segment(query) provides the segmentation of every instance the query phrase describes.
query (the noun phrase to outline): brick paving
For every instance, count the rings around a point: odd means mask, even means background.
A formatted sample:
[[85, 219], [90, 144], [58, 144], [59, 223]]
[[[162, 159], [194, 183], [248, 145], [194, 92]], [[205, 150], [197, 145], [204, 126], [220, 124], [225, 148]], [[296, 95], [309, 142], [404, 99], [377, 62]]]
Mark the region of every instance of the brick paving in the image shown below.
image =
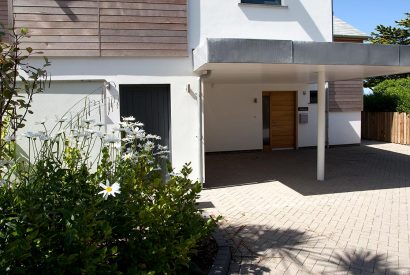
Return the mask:
[[206, 208], [204, 210], [215, 215], [222, 215], [221, 229], [232, 247], [233, 259], [230, 270], [232, 274], [410, 274], [410, 205], [410, 146], [365, 142], [360, 146], [331, 148], [326, 151], [326, 182], [315, 181], [316, 165], [316, 149], [304, 149], [289, 151], [275, 151], [271, 153], [252, 152], [211, 154], [206, 157], [207, 175], [205, 189], [201, 194], [200, 200]]

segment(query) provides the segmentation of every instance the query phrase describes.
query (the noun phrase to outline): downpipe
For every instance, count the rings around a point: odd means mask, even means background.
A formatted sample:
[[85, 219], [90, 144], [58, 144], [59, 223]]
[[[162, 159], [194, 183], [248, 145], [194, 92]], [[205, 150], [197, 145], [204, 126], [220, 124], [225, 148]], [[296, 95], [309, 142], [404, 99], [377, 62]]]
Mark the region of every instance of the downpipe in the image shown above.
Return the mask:
[[199, 79], [198, 108], [198, 119], [199, 123], [198, 136], [199, 158], [199, 180], [203, 186], [205, 179], [205, 165], [204, 142], [204, 113], [203, 115], [204, 105], [203, 97], [204, 89], [204, 79], [210, 76], [210, 71], [206, 70], [207, 71], [202, 71], [200, 76]]

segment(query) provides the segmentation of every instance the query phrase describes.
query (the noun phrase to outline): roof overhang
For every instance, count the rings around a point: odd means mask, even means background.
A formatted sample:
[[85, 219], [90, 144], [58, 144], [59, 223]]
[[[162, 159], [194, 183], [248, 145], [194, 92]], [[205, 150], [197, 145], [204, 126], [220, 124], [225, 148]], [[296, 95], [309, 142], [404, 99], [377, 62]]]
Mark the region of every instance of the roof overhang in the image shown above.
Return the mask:
[[194, 71], [211, 70], [212, 81], [235, 82], [315, 83], [317, 79], [317, 74], [320, 70], [325, 72], [327, 81], [359, 79], [375, 76], [397, 74], [410, 72], [410, 46], [349, 43], [308, 42], [276, 40], [234, 39], [208, 39], [194, 51]]

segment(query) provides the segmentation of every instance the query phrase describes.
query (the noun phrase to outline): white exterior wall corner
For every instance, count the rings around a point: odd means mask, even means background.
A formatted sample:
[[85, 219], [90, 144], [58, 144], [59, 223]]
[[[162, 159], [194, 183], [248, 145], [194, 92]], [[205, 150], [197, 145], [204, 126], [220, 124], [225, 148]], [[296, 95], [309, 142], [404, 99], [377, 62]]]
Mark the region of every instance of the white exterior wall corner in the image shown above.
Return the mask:
[[361, 112], [330, 112], [328, 120], [328, 129], [329, 145], [341, 145], [356, 144], [360, 144], [361, 140]]
[[332, 18], [332, 0], [283, 0], [284, 7], [279, 7], [272, 5], [244, 4], [240, 4], [240, 0], [189, 0], [189, 39], [191, 48], [195, 48], [207, 38], [240, 38], [301, 41], [329, 42], [333, 41]]

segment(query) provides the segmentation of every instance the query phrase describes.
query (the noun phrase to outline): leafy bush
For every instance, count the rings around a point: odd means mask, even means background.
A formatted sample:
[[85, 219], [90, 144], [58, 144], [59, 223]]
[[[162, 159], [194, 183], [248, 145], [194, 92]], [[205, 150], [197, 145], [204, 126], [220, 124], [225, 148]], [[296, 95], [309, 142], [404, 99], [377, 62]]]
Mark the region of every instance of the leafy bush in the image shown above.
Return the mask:
[[[28, 30], [24, 28], [17, 30], [13, 29], [8, 31], [8, 35], [1, 31], [1, 25], [0, 27], [0, 116], [0, 131], [1, 135], [0, 142], [0, 157], [3, 158], [7, 157], [3, 151], [7, 152], [6, 144], [3, 141], [4, 134], [8, 134], [13, 137], [16, 134], [17, 130], [23, 128], [25, 123], [27, 114], [32, 113], [31, 108], [32, 101], [35, 94], [43, 92], [48, 81], [48, 74], [46, 70], [50, 63], [46, 57], [44, 63], [41, 67], [36, 67], [32, 65], [26, 60], [34, 53], [32, 47], [24, 47], [22, 40], [28, 37]], [[3, 37], [9, 38], [5, 41]]]
[[374, 93], [369, 95], [364, 95], [364, 111], [377, 111], [400, 112], [405, 112], [410, 113], [410, 78], [403, 78], [405, 79], [389, 80], [385, 80], [379, 84], [373, 89]]
[[[13, 164], [8, 163], [8, 173], [3, 175], [3, 184], [0, 190], [0, 273], [57, 274], [67, 273], [78, 274], [112, 273], [145, 274], [180, 273], [186, 271], [197, 243], [211, 232], [215, 225], [215, 219], [204, 220], [195, 204], [202, 186], [199, 182], [192, 182], [188, 177], [191, 171], [187, 164], [180, 173], [171, 172], [165, 177], [162, 171], [168, 154], [165, 147], [158, 144], [158, 137], [145, 133], [140, 124], [129, 118], [120, 125], [121, 139], [118, 132], [107, 135], [98, 131], [99, 123], [94, 127], [89, 119], [73, 130], [60, 124], [58, 133], [53, 135], [46, 131], [25, 134], [30, 143], [31, 164], [17, 161]], [[100, 154], [94, 160], [92, 152], [98, 146]]]

